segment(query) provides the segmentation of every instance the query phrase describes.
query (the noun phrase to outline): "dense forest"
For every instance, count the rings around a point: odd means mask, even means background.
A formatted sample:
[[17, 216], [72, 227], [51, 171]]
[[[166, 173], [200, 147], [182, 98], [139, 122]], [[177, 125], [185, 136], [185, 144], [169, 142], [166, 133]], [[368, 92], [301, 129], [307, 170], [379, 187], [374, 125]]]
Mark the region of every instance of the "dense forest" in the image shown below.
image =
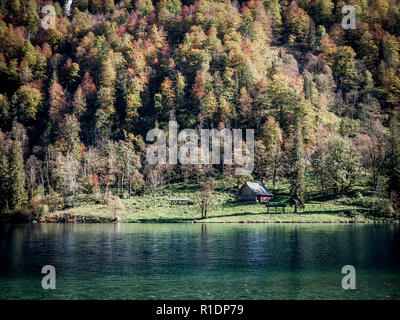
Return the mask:
[[[162, 182], [197, 181], [201, 185], [210, 177], [237, 180], [256, 179], [274, 188], [278, 180], [286, 179], [291, 183], [291, 202], [301, 207], [310, 189], [329, 194], [347, 193], [357, 184], [364, 183], [377, 200], [377, 215], [396, 216], [400, 210], [400, 132], [398, 112], [400, 105], [400, 3], [396, 0], [296, 0], [253, 0], [249, 1], [209, 0], [82, 0], [64, 1], [8, 0], [1, 3], [0, 22], [0, 211], [7, 214], [25, 208], [37, 210], [44, 202], [51, 210], [73, 204], [76, 194], [96, 195], [100, 200], [112, 192], [129, 197], [159, 188]], [[255, 130], [255, 167], [252, 177], [235, 176], [231, 167], [225, 165], [203, 166], [199, 165], [149, 166], [146, 161], [146, 132], [155, 127], [168, 131], [169, 120], [176, 120], [181, 128], [251, 128]], [[43, 29], [41, 7], [53, 5], [56, 13], [56, 29]], [[342, 9], [346, 4], [354, 6], [356, 13], [356, 29], [344, 29]]]

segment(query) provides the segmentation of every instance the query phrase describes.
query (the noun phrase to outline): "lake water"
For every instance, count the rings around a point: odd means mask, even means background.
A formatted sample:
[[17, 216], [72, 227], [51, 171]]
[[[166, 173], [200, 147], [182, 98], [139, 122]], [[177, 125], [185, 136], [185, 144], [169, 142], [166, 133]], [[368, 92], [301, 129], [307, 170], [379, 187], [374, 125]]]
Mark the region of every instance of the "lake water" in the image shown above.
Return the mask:
[[[273, 225], [261, 224], [43, 224], [37, 225], [0, 226], [0, 299], [400, 299], [400, 225], [385, 225], [277, 224]], [[41, 286], [42, 277], [41, 270], [44, 265], [53, 265], [56, 269], [56, 290], [44, 290]], [[343, 275], [340, 271], [344, 265], [353, 265], [356, 270], [356, 290], [343, 290], [341, 284]]]

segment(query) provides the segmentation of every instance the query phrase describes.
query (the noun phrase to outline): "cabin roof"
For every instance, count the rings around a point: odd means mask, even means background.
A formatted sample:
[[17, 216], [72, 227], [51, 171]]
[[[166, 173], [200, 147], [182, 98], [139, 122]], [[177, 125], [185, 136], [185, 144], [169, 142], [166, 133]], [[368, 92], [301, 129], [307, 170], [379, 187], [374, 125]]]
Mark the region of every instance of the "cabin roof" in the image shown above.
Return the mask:
[[242, 190], [242, 188], [246, 186], [249, 187], [253, 194], [263, 196], [273, 196], [273, 195], [262, 183], [250, 182], [246, 182], [241, 188], [240, 190]]

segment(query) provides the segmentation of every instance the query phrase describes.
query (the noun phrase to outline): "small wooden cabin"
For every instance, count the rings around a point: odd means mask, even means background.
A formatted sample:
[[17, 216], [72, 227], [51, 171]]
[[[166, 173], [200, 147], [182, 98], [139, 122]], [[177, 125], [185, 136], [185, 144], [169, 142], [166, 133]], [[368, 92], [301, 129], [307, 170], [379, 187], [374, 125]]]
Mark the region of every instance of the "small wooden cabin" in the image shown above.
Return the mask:
[[273, 194], [261, 183], [250, 182], [246, 182], [240, 189], [238, 195], [238, 201], [249, 201], [265, 203], [270, 201], [273, 197]]

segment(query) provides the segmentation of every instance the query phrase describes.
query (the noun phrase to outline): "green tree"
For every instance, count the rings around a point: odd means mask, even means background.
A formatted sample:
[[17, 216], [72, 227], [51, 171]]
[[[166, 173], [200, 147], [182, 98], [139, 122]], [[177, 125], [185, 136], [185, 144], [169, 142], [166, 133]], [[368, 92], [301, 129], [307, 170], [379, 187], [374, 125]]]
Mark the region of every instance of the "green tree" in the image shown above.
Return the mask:
[[295, 107], [299, 105], [304, 103], [304, 99], [302, 95], [301, 89], [298, 84], [294, 84], [288, 76], [281, 74], [274, 75], [272, 80], [268, 87], [268, 99], [267, 103], [270, 104], [274, 113], [275, 117], [279, 122], [282, 129], [285, 133], [288, 133], [290, 124], [293, 124], [293, 115]]
[[327, 148], [326, 165], [327, 175], [329, 178], [329, 184], [335, 193], [339, 193], [348, 191], [352, 185], [356, 182], [356, 180], [359, 175], [361, 167], [360, 160], [354, 147], [350, 140], [339, 136], [330, 138]]
[[10, 210], [14, 210], [19, 208], [23, 204], [26, 199], [25, 182], [24, 160], [23, 157], [23, 149], [21, 143], [18, 141], [13, 141], [10, 147], [8, 160], [9, 164], [9, 178], [10, 176], [9, 185], [9, 202]]
[[11, 117], [10, 111], [10, 104], [6, 96], [2, 94], [0, 94], [0, 128], [5, 128], [9, 125], [9, 121]]
[[100, 83], [102, 86], [109, 87], [113, 87], [115, 83], [116, 78], [116, 74], [112, 59], [113, 53], [114, 52], [110, 51], [107, 56], [102, 65], [102, 70], [100, 76]]
[[32, 121], [36, 120], [36, 115], [38, 111], [40, 105], [42, 101], [42, 96], [39, 90], [35, 88], [28, 86], [21, 86], [16, 92], [18, 100], [19, 114], [19, 118], [23, 124], [28, 124], [32, 122]]
[[397, 119], [397, 115], [393, 113], [390, 120], [389, 134], [388, 159], [388, 167], [389, 181], [388, 185], [389, 191], [392, 197], [396, 199], [396, 207], [399, 207], [400, 199], [400, 128], [399, 123]]
[[71, 154], [77, 159], [79, 158], [80, 148], [80, 137], [79, 139], [80, 126], [79, 122], [75, 116], [66, 114], [64, 119], [60, 126], [60, 138], [65, 142], [65, 146], [66, 152]]
[[383, 58], [387, 65], [393, 68], [395, 68], [399, 66], [400, 58], [399, 59], [400, 44], [398, 40], [397, 40], [395, 36], [388, 34], [382, 40], [382, 46]]
[[358, 42], [358, 53], [362, 58], [369, 70], [374, 70], [378, 63], [378, 47], [375, 42], [371, 33], [367, 30], [362, 34], [362, 35], [359, 41]]
[[84, 11], [88, 9], [89, 5], [89, 0], [78, 0], [76, 5], [79, 9], [80, 11]]
[[179, 72], [177, 73], [176, 86], [176, 94], [177, 106], [178, 108], [182, 106], [184, 102], [184, 97], [186, 85], [185, 77]]
[[27, 27], [29, 31], [32, 35], [36, 33], [38, 29], [39, 19], [38, 9], [36, 0], [29, 0], [28, 3], [28, 7], [26, 13], [26, 20]]
[[103, 61], [101, 74], [100, 77], [100, 82], [101, 86], [98, 92], [98, 101], [100, 102], [100, 106], [96, 113], [96, 128], [98, 133], [102, 136], [108, 137], [111, 133], [112, 126], [115, 114], [115, 88], [116, 72], [112, 60], [113, 52], [109, 51], [107, 58]]
[[332, 19], [332, 14], [334, 6], [333, 2], [329, 0], [298, 0], [298, 5], [308, 12], [313, 19], [317, 25], [325, 25], [325, 26], [329, 25]]
[[328, 184], [328, 175], [326, 163], [327, 147], [325, 141], [317, 141], [317, 145], [314, 151], [311, 156], [312, 174], [313, 177], [319, 186], [321, 191], [326, 191]]
[[[398, 109], [400, 105], [400, 78], [399, 73], [392, 68], [385, 68], [383, 72], [382, 87], [381, 89], [383, 94], [383, 101], [385, 106], [389, 111]], [[383, 62], [382, 65], [383, 67]]]
[[5, 152], [1, 149], [0, 150], [0, 194], [2, 195], [0, 198], [0, 212], [2, 212], [8, 209], [9, 209], [10, 204], [9, 203], [9, 184], [10, 180], [9, 171], [9, 165], [7, 156]]
[[330, 58], [330, 62], [332, 67], [333, 74], [335, 78], [339, 88], [341, 88], [348, 92], [357, 87], [356, 81], [357, 75], [355, 64], [355, 59], [356, 53], [351, 47], [347, 46], [341, 46], [334, 52]]
[[146, 16], [154, 10], [154, 8], [151, 0], [139, 0], [137, 1], [136, 2], [136, 9], [138, 13], [138, 16], [141, 17], [141, 18]]
[[141, 96], [142, 91], [144, 90], [141, 78], [136, 77], [132, 77], [134, 78], [129, 79], [126, 91], [127, 91], [126, 96], [126, 118], [125, 120], [128, 125], [129, 130], [133, 130], [135, 122], [139, 115], [139, 108], [143, 107]]
[[278, 0], [264, 0], [263, 2], [266, 8], [268, 13], [271, 15], [272, 19], [272, 25], [274, 29], [275, 33], [277, 33], [280, 31], [282, 24], [281, 8], [280, 1]]
[[170, 12], [174, 14], [178, 14], [180, 13], [182, 8], [182, 4], [180, 0], [167, 0], [166, 2], [166, 6], [169, 12]]
[[295, 121], [295, 129], [292, 150], [292, 155], [290, 160], [292, 169], [290, 175], [290, 180], [291, 184], [290, 191], [291, 195], [290, 199], [290, 203], [293, 204], [295, 208], [294, 212], [297, 214], [298, 208], [304, 208], [305, 196], [305, 155], [303, 134], [303, 130], [301, 122], [298, 115]]
[[285, 22], [287, 37], [290, 42], [296, 40], [301, 42], [305, 40], [307, 30], [309, 26], [310, 19], [306, 12], [302, 9], [298, 7], [296, 1], [292, 1], [288, 7], [285, 13]]

